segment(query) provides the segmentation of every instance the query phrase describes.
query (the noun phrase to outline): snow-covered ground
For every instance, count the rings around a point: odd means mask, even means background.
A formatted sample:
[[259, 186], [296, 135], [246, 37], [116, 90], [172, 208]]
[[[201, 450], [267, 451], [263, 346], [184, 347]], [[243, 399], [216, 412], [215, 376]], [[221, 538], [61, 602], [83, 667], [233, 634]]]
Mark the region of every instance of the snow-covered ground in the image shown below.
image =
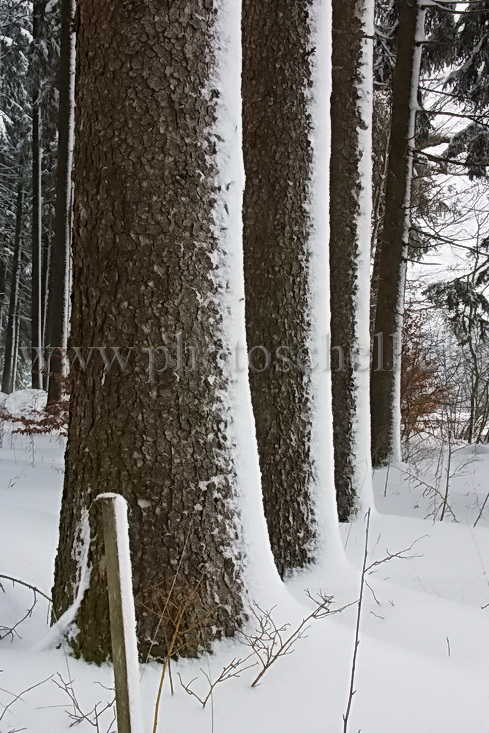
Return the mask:
[[[366, 576], [353, 700], [348, 730], [354, 733], [489, 733], [489, 716], [489, 502], [474, 528], [489, 487], [489, 447], [464, 447], [452, 455], [447, 509], [443, 522], [439, 521], [446, 484], [445, 465], [439, 464], [436, 452], [419, 467], [401, 465], [378, 472], [374, 478], [377, 511], [371, 516], [367, 566], [397, 553], [402, 555], [373, 566]], [[238, 642], [221, 643], [212, 657], [172, 664], [173, 697], [167, 678], [160, 708], [158, 731], [204, 733], [295, 733], [300, 730], [341, 733], [350, 683], [357, 608], [354, 604], [342, 612], [311, 621], [305, 637], [297, 641], [291, 654], [277, 659], [254, 689], [249, 686], [261, 669], [257, 666], [217, 685], [205, 708], [182, 688], [178, 675], [199, 694], [207, 695], [206, 674], [214, 678], [234, 659], [248, 657], [250, 648]], [[66, 648], [50, 648], [48, 629], [48, 601], [39, 596], [31, 615], [10, 634], [5, 632], [30, 610], [34, 598], [31, 591], [0, 578], [0, 733], [24, 730], [33, 733], [64, 732], [83, 713], [93, 721], [81, 720], [78, 730], [116, 731], [112, 707], [102, 712], [96, 729], [93, 707], [100, 711], [113, 700], [111, 667], [85, 664], [72, 658]], [[58, 437], [13, 435], [6, 429], [0, 451], [0, 574], [22, 579], [50, 596], [55, 553], [62, 481], [63, 446]], [[365, 543], [366, 521], [363, 516], [341, 530], [349, 563], [327, 577], [317, 569], [290, 580], [271, 614], [278, 624], [290, 623], [290, 634], [315, 607], [304, 591], [334, 595], [333, 608], [357, 601]], [[151, 733], [161, 666], [151, 664], [140, 667], [145, 732]], [[76, 696], [78, 711], [67, 693]]]

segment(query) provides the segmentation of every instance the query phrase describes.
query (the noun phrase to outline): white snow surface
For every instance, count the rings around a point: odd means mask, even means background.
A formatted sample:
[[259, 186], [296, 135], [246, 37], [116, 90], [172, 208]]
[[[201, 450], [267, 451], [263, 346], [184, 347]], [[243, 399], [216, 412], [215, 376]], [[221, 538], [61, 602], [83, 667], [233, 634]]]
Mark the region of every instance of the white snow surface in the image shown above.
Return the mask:
[[[489, 487], [489, 448], [466, 446], [456, 453], [449, 490], [450, 513], [443, 522], [433, 520], [440, 507], [436, 454], [415, 467], [399, 463], [374, 474], [375, 507], [369, 533], [368, 564], [401, 554], [370, 568], [365, 589], [352, 710], [349, 731], [367, 733], [488, 733], [489, 613], [489, 501], [479, 518]], [[213, 654], [194, 661], [183, 660], [172, 664], [173, 695], [166, 679], [157, 730], [227, 733], [292, 733], [310, 729], [333, 733], [342, 732], [350, 680], [357, 608], [354, 604], [341, 613], [311, 622], [306, 636], [295, 643], [294, 654], [277, 659], [256, 688], [249, 687], [259, 671], [259, 665], [217, 685], [205, 709], [181, 687], [178, 675], [200, 695], [209, 691], [205, 673], [215, 679], [230, 661], [247, 657], [251, 650], [237, 639], [216, 644]], [[315, 607], [305, 591], [333, 595], [333, 609], [357, 601], [365, 541], [365, 520], [361, 512], [353, 524], [337, 527], [334, 521], [328, 376], [315, 383], [324, 421], [315, 434], [323, 452], [321, 461], [324, 561], [282, 585], [278, 579], [271, 559], [261, 504], [260, 481], [246, 372], [235, 373], [227, 400], [238, 417], [233, 424], [247, 562], [246, 577], [252, 596], [279, 624], [288, 623], [291, 633]], [[93, 706], [102, 711], [113, 699], [111, 665], [94, 666], [72, 658], [66, 645], [55, 648], [52, 640], [60, 641], [59, 629], [49, 630], [49, 605], [41, 596], [28, 616], [10, 635], [8, 631], [32, 608], [33, 591], [0, 577], [0, 733], [22, 729], [32, 733], [67, 733], [79, 715], [60, 680], [70, 684], [81, 711], [94, 721]], [[0, 449], [0, 574], [16, 577], [50, 595], [58, 537], [64, 445], [60, 437], [15, 435], [5, 424]], [[241, 136], [239, 74], [239, 2], [229, 12], [220, 8], [218, 30], [225, 53], [220, 70], [220, 90], [225, 90], [222, 137], [230, 146], [221, 150], [223, 184], [229, 183], [226, 256], [226, 330], [245, 346], [240, 212], [243, 177], [239, 141]], [[315, 146], [318, 165], [317, 206], [323, 207], [316, 234], [327, 236], [327, 171], [329, 128], [327, 102], [314, 100], [321, 124]], [[140, 691], [144, 702], [142, 730], [151, 732], [161, 664], [141, 664]], [[327, 255], [318, 250], [317, 303], [323, 302], [325, 322], [329, 311], [324, 285], [327, 280]], [[326, 0], [316, 0], [312, 15], [319, 35], [329, 36], [329, 12]], [[112, 706], [100, 715], [100, 732], [115, 731]], [[330, 64], [326, 44], [318, 45], [316, 60], [318, 72]], [[17, 416], [33, 406], [32, 399], [21, 405], [13, 393], [9, 411]], [[86, 720], [80, 720], [78, 731], [96, 729]], [[329, 84], [328, 74], [322, 73], [322, 94]], [[223, 212], [216, 212], [216, 225], [222, 223]], [[80, 557], [80, 568], [88, 571], [84, 557]]]
[[5, 410], [11, 415], [15, 417], [25, 416], [26, 417], [33, 417], [46, 406], [47, 398], [47, 394], [44, 390], [30, 389], [24, 389], [15, 391], [8, 395], [4, 403]]
[[[488, 733], [489, 615], [489, 501], [476, 527], [472, 526], [489, 491], [489, 447], [466, 447], [456, 451], [448, 501], [457, 521], [449, 516], [441, 523], [430, 518], [440, 499], [418, 484], [418, 478], [436, 487], [436, 454], [416, 467], [400, 464], [382, 470], [373, 476], [377, 511], [372, 515], [367, 565], [404, 550], [403, 556], [370, 568], [364, 599], [354, 696], [349, 730], [365, 733], [466, 733]], [[233, 659], [246, 657], [251, 650], [237, 640], [219, 643], [210, 657], [172, 663], [173, 696], [167, 678], [160, 710], [159, 731], [187, 730], [196, 733], [262, 733], [320, 729], [329, 733], [340, 732], [347, 701], [357, 608], [355, 604], [339, 614], [311, 622], [305, 638], [298, 640], [291, 655], [278, 659], [255, 688], [249, 687], [260, 667], [245, 670], [240, 676], [217, 685], [205, 709], [181, 687], [178, 675], [198, 693], [206, 694], [208, 687], [204, 672], [215, 678]], [[48, 630], [48, 603], [40, 596], [31, 615], [9, 636], [2, 628], [0, 646], [0, 732], [24, 729], [30, 733], [68, 733], [75, 712], [67, 694], [54, 683], [71, 680], [81, 710], [87, 714], [98, 704], [100, 710], [113, 699], [111, 665], [93, 666], [72, 658], [67, 647], [53, 648], [40, 643]], [[0, 574], [16, 577], [51, 595], [61, 491], [63, 446], [59, 439], [36, 436], [34, 454], [28, 437], [5, 433], [0, 455]], [[318, 568], [283, 585], [275, 599], [274, 619], [294, 629], [314, 608], [304, 589], [333, 595], [335, 609], [358, 599], [365, 534], [365, 519], [361, 515], [353, 524], [341, 526], [341, 538], [352, 571], [327, 580]], [[0, 628], [13, 626], [32, 605], [33, 592], [0, 577]], [[161, 666], [154, 663], [141, 666], [141, 695], [144, 702], [142, 729], [150, 733]], [[109, 731], [113, 713], [112, 708], [101, 715], [100, 731]], [[81, 731], [94, 729], [84, 720], [76, 727]], [[274, 587], [264, 611], [273, 605]]]

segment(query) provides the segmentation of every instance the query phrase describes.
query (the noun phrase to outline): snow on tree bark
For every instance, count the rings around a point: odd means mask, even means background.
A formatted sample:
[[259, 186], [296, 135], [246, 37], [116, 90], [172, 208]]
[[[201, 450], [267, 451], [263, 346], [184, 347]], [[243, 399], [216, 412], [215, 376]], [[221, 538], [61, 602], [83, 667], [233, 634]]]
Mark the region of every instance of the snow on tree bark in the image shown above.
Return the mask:
[[[321, 200], [316, 200], [314, 188], [318, 181], [316, 149], [329, 134], [327, 118], [314, 105], [318, 86], [328, 79], [329, 61], [316, 73], [316, 43], [329, 44], [327, 34], [318, 39], [317, 30], [327, 10], [325, 3], [300, 0], [285, 7], [278, 1], [261, 3], [245, 0], [243, 4], [243, 134], [246, 181], [244, 200], [244, 251], [247, 337], [250, 350], [250, 380], [260, 459], [265, 512], [273, 554], [280, 575], [311, 562], [317, 558], [319, 494], [332, 489], [332, 455], [328, 452], [330, 408], [324, 391], [316, 392], [319, 365], [312, 369], [320, 333], [326, 337], [329, 331], [328, 308], [317, 293], [316, 280], [324, 274], [320, 292], [327, 292], [327, 268], [321, 257], [327, 247], [327, 229], [322, 240], [317, 235], [321, 212], [327, 205], [327, 191], [319, 185]], [[325, 521], [336, 522], [336, 509], [325, 502], [334, 515]], [[318, 468], [326, 454], [325, 471]], [[328, 424], [325, 430], [318, 423]]]
[[384, 217], [381, 233], [381, 245], [374, 336], [374, 359], [370, 387], [372, 458], [374, 465], [382, 465], [391, 459], [400, 461], [400, 363], [406, 260], [410, 221], [410, 201], [416, 107], [425, 10], [418, 3], [402, 0], [400, 6], [397, 50], [392, 93], [392, 108], [386, 182]]
[[[116, 6], [108, 0], [85, 0], [78, 5], [74, 230], [73, 234], [74, 286], [71, 344], [83, 347], [105, 344], [133, 350], [122, 373], [117, 366], [106, 372], [100, 359], [92, 358], [86, 370], [73, 370], [66, 472], [53, 597], [56, 616], [70, 607], [75, 595], [77, 532], [81, 517], [99, 492], [120, 492], [127, 499], [139, 646], [141, 657], [164, 657], [178, 625], [177, 646], [181, 655], [195, 655], [213, 640], [234, 633], [245, 617], [245, 580], [251, 531], [244, 531], [240, 504], [256, 494], [251, 412], [246, 406], [246, 377], [233, 370], [230, 353], [234, 338], [244, 336], [240, 232], [242, 165], [232, 163], [240, 145], [239, 107], [228, 109], [239, 88], [239, 68], [229, 50], [239, 48], [239, 7], [224, 0], [210, 4], [194, 0], [146, 0], [136, 6]], [[75, 619], [79, 632], [73, 642], [76, 653], [99, 662], [111, 654], [101, 535], [92, 531], [89, 559], [91, 578]], [[182, 364], [175, 363], [175, 344], [179, 333], [183, 339]], [[172, 352], [172, 364], [164, 370], [161, 347]], [[240, 454], [240, 446], [247, 442], [249, 453]], [[155, 370], [147, 369], [153, 353]]]
[[335, 481], [339, 519], [346, 522], [357, 509], [362, 494], [366, 504], [372, 504], [368, 384], [370, 343], [369, 330], [369, 303], [371, 200], [372, 58], [373, 8], [366, 0], [333, 0], [333, 29], [331, 117], [332, 131], [330, 171], [330, 282], [331, 304], [331, 365], [334, 441]]
[[75, 40], [72, 24], [74, 19], [75, 5], [74, 0], [61, 0], [60, 84], [60, 94], [58, 116], [58, 140], [56, 182], [56, 194], [54, 228], [49, 277], [47, 324], [47, 343], [55, 349], [51, 356], [49, 368], [51, 375], [48, 386], [48, 402], [55, 402], [59, 400], [62, 392], [60, 379], [63, 375], [63, 359], [61, 350], [67, 346], [67, 315], [69, 292], [69, 265], [71, 214], [71, 178], [73, 142], [74, 108]]

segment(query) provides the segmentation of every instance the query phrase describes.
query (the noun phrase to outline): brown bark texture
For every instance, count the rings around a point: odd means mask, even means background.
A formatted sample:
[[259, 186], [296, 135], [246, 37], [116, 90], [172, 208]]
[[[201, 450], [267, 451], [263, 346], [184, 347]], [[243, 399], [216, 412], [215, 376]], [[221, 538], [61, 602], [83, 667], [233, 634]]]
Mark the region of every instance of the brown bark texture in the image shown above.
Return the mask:
[[[361, 154], [360, 150], [359, 131], [365, 124], [362, 116], [360, 91], [362, 79], [361, 66], [363, 51], [362, 23], [364, 0], [333, 0], [332, 29], [333, 36], [332, 53], [331, 140], [330, 177], [330, 286], [331, 308], [331, 368], [335, 483], [339, 521], [347, 521], [355, 511], [357, 490], [354, 479], [356, 402], [353, 350], [356, 344], [357, 296], [359, 237], [358, 218], [360, 207], [361, 182], [359, 168]], [[338, 353], [343, 355], [342, 364]]]
[[[285, 5], [279, 0], [262, 3], [243, 0], [243, 73], [242, 77], [244, 158], [246, 179], [244, 199], [244, 258], [247, 340], [251, 355], [250, 381], [262, 477], [264, 505], [271, 545], [277, 567], [281, 575], [312, 562], [315, 537], [315, 519], [311, 492], [314, 481], [314, 466], [310, 448], [311, 418], [308, 340], [310, 334], [309, 271], [309, 239], [311, 231], [311, 214], [308, 208], [308, 193], [312, 172], [311, 120], [308, 108], [308, 92], [312, 82], [310, 57], [313, 53], [310, 26], [311, 1], [301, 0]], [[271, 355], [267, 360], [263, 347]]]
[[410, 152], [413, 115], [416, 115], [411, 104], [412, 86], [419, 69], [417, 62], [416, 32], [419, 10], [416, 0], [401, 0], [399, 22], [397, 50], [392, 92], [392, 107], [385, 194], [384, 215], [380, 238], [381, 244], [378, 266], [378, 283], [374, 334], [380, 334], [374, 344], [374, 361], [371, 376], [371, 437], [373, 465], [381, 465], [388, 461], [393, 451], [394, 411], [396, 380], [394, 370], [399, 360], [394, 352], [394, 345], [398, 340], [396, 336], [399, 323], [399, 311], [403, 301], [404, 269], [410, 218], [409, 205], [412, 159]]
[[[73, 233], [73, 301], [71, 345], [81, 347], [118, 346], [129, 361], [123, 371], [116, 365], [106, 372], [97, 353], [93, 355], [86, 370], [72, 367], [70, 416], [65, 479], [53, 594], [55, 616], [59, 617], [73, 602], [78, 568], [80, 521], [88, 509], [93, 526], [89, 556], [91, 578], [75, 620], [80, 631], [73, 642], [75, 652], [98, 663], [110, 655], [109, 619], [101, 528], [92, 501], [101, 492], [119, 492], [127, 499], [140, 657], [164, 657], [174, 636], [173, 652], [192, 657], [222, 635], [233, 635], [244, 616], [240, 539], [241, 526], [236, 506], [236, 478], [230, 441], [226, 434], [228, 416], [222, 395], [227, 386], [220, 364], [222, 305], [213, 275], [220, 246], [213, 218], [219, 194], [215, 128], [219, 91], [212, 86], [214, 22], [217, 4], [202, 0], [148, 0], [115, 4], [109, 0], [82, 0], [78, 3], [74, 228]], [[177, 368], [174, 359], [175, 333], [196, 349], [198, 368]], [[172, 367], [163, 371], [164, 353], [157, 351], [154, 383], [148, 371], [149, 348], [166, 346], [172, 354]]]

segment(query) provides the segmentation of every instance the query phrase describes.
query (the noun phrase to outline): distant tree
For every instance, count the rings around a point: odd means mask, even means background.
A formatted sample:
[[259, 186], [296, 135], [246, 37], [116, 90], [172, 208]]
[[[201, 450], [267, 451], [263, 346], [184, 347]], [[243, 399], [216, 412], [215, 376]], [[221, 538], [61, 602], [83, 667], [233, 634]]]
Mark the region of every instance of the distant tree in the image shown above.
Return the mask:
[[487, 236], [476, 240], [468, 258], [472, 265], [471, 269], [466, 273], [450, 280], [433, 283], [424, 291], [428, 298], [442, 313], [454, 336], [464, 364], [464, 371], [460, 386], [460, 396], [466, 400], [468, 417], [462, 436], [470, 442], [481, 442], [485, 436], [489, 419], [489, 373], [487, 365], [489, 334], [489, 301], [487, 297], [487, 288], [489, 284], [489, 267], [488, 263], [489, 239]]
[[401, 382], [401, 436], [404, 446], [416, 436], [437, 433], [436, 421], [450, 396], [446, 386], [441, 366], [437, 358], [438, 339], [434, 336], [430, 327], [432, 312], [426, 310], [416, 310], [413, 305], [408, 303], [404, 313], [402, 351]]
[[59, 52], [57, 35], [59, 24], [56, 2], [50, 11], [46, 0], [34, 0], [32, 7], [32, 40], [30, 52], [29, 78], [32, 97], [31, 157], [32, 165], [32, 219], [31, 276], [32, 280], [31, 309], [32, 387], [41, 389], [46, 382], [43, 378], [44, 362], [41, 355], [44, 345], [46, 325], [47, 292], [50, 252], [52, 242], [56, 139], [57, 79]]
[[42, 151], [41, 134], [42, 82], [41, 61], [42, 47], [41, 42], [46, 0], [33, 0], [32, 40], [32, 49], [30, 75], [32, 86], [32, 131], [31, 135], [32, 145], [31, 157], [32, 163], [32, 229], [31, 274], [32, 281], [31, 298], [31, 336], [32, 358], [32, 387], [36, 389], [42, 389], [41, 363], [39, 358], [42, 345]]
[[[2, 293], [0, 297], [2, 330], [1, 337], [1, 350], [4, 358], [2, 379], [8, 392], [14, 389], [17, 359], [16, 336], [21, 330], [23, 339], [28, 335], [20, 324], [25, 324], [26, 309], [30, 303], [30, 296], [25, 287], [30, 267], [19, 266], [21, 241], [19, 231], [26, 242], [30, 234], [30, 207], [24, 195], [19, 196], [19, 191], [27, 190], [30, 185], [29, 133], [31, 124], [30, 111], [30, 92], [28, 63], [30, 44], [31, 9], [28, 3], [6, 0], [0, 7], [0, 238], [0, 250], [2, 285]], [[9, 341], [9, 355], [5, 353]], [[16, 248], [19, 256], [15, 258]]]
[[57, 402], [62, 394], [63, 361], [62, 351], [67, 345], [70, 240], [71, 234], [71, 179], [73, 146], [74, 104], [75, 40], [73, 28], [75, 4], [73, 0], [61, 0], [61, 26], [59, 84], [58, 133], [55, 212], [53, 239], [51, 250], [51, 261], [49, 270], [48, 305], [46, 332], [46, 343], [54, 348], [49, 363], [50, 378], [48, 388], [48, 403]]
[[424, 27], [424, 11], [418, 3], [402, 0], [399, 4], [399, 23], [397, 37], [396, 61], [392, 85], [392, 107], [385, 189], [385, 205], [380, 237], [382, 243], [379, 261], [374, 334], [378, 340], [373, 355], [381, 356], [374, 363], [371, 375], [371, 420], [372, 460], [375, 465], [380, 465], [392, 458], [400, 460], [400, 358], [406, 260], [409, 233], [411, 184], [415, 135], [415, 120], [421, 53], [420, 37]]
[[2, 393], [10, 394], [15, 388], [15, 379], [17, 367], [19, 321], [19, 301], [21, 270], [21, 246], [24, 196], [23, 183], [22, 178], [19, 177], [16, 208], [16, 225], [11, 277], [9, 307], [5, 342], [4, 363], [2, 379]]
[[489, 18], [489, 3], [485, 0], [479, 0], [460, 7], [457, 11], [457, 19], [452, 36], [453, 62], [451, 71], [445, 79], [444, 88], [449, 89], [460, 105], [463, 113], [467, 114], [467, 124], [456, 132], [444, 154], [445, 158], [452, 159], [464, 153], [464, 163], [471, 179], [485, 176], [489, 162], [489, 84], [487, 76], [489, 71], [489, 35], [487, 29]]

